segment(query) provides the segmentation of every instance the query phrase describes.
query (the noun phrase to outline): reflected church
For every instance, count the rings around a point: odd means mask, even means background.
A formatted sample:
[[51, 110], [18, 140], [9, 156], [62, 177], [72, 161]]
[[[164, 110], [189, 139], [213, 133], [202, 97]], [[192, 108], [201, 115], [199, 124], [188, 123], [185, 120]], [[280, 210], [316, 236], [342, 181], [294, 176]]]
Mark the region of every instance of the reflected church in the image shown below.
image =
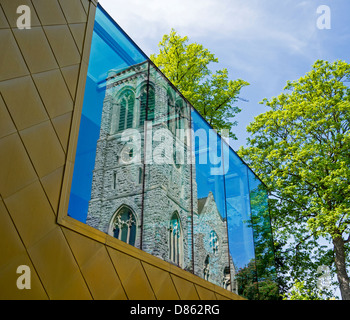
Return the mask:
[[196, 168], [188, 160], [192, 155], [191, 139], [185, 134], [191, 125], [190, 106], [169, 83], [148, 61], [122, 70], [109, 72], [106, 85], [106, 93], [103, 105], [100, 134], [97, 145], [91, 193], [86, 223], [118, 239], [174, 264], [226, 289], [236, 292], [236, 286], [233, 282], [235, 271], [233, 263], [229, 253], [226, 220], [219, 211], [211, 191], [205, 198], [197, 199]]

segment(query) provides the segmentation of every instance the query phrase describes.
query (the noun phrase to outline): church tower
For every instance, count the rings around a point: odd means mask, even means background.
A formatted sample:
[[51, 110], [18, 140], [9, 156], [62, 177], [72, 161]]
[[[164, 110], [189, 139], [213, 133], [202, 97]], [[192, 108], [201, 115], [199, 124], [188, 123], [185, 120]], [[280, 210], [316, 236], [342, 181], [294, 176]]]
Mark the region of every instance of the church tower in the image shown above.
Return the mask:
[[108, 75], [102, 113], [100, 134], [97, 145], [91, 195], [88, 211], [87, 224], [140, 249], [189, 271], [227, 289], [232, 290], [231, 279], [234, 268], [232, 261], [228, 255], [228, 246], [226, 221], [219, 212], [212, 193], [205, 199], [197, 199], [196, 167], [192, 160], [191, 131], [191, 107], [154, 66], [149, 61], [121, 70], [111, 70]]
[[91, 196], [86, 223], [117, 238], [185, 269], [191, 269], [191, 166], [187, 162], [189, 144], [186, 136], [190, 123], [190, 107], [158, 70], [153, 67], [148, 61], [123, 70], [109, 72], [102, 114], [100, 135], [97, 146]]

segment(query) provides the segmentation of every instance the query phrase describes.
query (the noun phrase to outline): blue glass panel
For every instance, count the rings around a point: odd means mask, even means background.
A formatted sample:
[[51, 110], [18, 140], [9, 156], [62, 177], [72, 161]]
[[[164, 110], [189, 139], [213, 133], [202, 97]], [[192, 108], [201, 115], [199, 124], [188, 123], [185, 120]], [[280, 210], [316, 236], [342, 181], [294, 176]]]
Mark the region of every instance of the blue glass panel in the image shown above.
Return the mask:
[[147, 112], [140, 115], [145, 119], [146, 130], [145, 143], [145, 155], [143, 202], [142, 250], [189, 271], [192, 270], [192, 218], [191, 196], [191, 165], [187, 162], [188, 154], [192, 154], [189, 144], [190, 107], [185, 100], [166, 78], [154, 65], [150, 64], [147, 92]]
[[193, 221], [194, 273], [199, 276], [215, 284], [223, 287], [229, 290], [235, 291], [231, 282], [231, 270], [233, 270], [233, 263], [229, 256], [226, 216], [225, 182], [224, 178], [225, 168], [225, 156], [222, 151], [222, 141], [220, 137], [201, 116], [196, 110], [192, 109], [192, 125], [193, 133], [192, 142], [192, 148], [196, 162], [193, 166]]
[[278, 299], [278, 287], [276, 281], [276, 274], [272, 233], [270, 217], [268, 205], [268, 194], [265, 186], [255, 175], [252, 171], [248, 169], [249, 185], [250, 199], [254, 240], [255, 248], [257, 275], [259, 290], [259, 299], [263, 300], [272, 299]]
[[223, 148], [229, 156], [227, 172], [225, 176], [225, 191], [227, 207], [227, 216], [229, 243], [229, 252], [234, 264], [235, 284], [239, 294], [248, 298], [257, 298], [257, 294], [255, 256], [253, 232], [251, 222], [251, 217], [248, 176], [247, 173], [248, 168], [230, 147], [224, 143]]
[[147, 58], [133, 42], [110, 17], [99, 4], [96, 12], [86, 84], [84, 100], [81, 118], [72, 184], [68, 212], [69, 215], [82, 222], [86, 222], [87, 214], [91, 195], [97, 146], [97, 142], [102, 135], [105, 128], [101, 129], [102, 111], [105, 104], [107, 78], [134, 65], [144, 62]]

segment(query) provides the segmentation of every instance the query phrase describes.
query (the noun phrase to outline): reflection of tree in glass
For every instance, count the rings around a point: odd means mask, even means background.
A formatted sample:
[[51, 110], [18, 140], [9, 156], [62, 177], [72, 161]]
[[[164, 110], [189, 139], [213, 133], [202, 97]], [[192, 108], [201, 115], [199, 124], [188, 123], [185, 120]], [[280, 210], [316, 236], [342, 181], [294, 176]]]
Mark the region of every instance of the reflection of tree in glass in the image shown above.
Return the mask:
[[238, 284], [238, 294], [250, 300], [275, 300], [279, 298], [279, 293], [277, 283], [267, 278], [263, 279], [261, 278], [257, 282], [257, 272], [256, 274], [257, 264], [258, 264], [256, 260], [252, 259], [246, 267], [239, 269], [236, 275], [236, 280]]
[[239, 295], [246, 298], [250, 300], [258, 300], [258, 293], [256, 272], [255, 261], [252, 259], [248, 264], [248, 265], [243, 268], [239, 269], [236, 275], [236, 279], [238, 286], [238, 295]]
[[[277, 299], [278, 293], [276, 279], [275, 261], [271, 227], [266, 188], [261, 183], [257, 187], [250, 191], [251, 213], [251, 225], [253, 230], [255, 250], [255, 255], [256, 259], [255, 262], [257, 273], [257, 278], [259, 285], [259, 293], [260, 299], [271, 298]], [[276, 293], [276, 297], [272, 295]]]

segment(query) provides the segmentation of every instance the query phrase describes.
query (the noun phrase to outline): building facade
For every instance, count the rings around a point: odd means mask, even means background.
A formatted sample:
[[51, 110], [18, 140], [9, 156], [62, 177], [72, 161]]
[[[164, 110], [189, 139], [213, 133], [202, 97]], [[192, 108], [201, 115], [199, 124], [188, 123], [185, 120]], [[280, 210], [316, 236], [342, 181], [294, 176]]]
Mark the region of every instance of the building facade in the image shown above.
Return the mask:
[[[219, 250], [226, 250], [221, 229], [226, 221], [229, 230], [234, 217], [228, 209], [226, 216], [218, 198], [219, 193], [228, 203], [230, 195], [219, 183], [212, 190], [215, 206], [209, 192], [202, 193], [200, 189], [208, 184], [198, 180], [200, 170], [190, 171], [191, 179], [187, 186], [189, 168], [159, 164], [152, 166], [146, 162], [108, 168], [101, 185], [98, 180], [103, 178], [98, 169], [104, 170], [101, 161], [109, 157], [126, 161], [133, 157], [134, 150], [115, 150], [111, 141], [109, 154], [104, 146], [115, 138], [109, 130], [119, 130], [119, 124], [125, 122], [125, 128], [142, 115], [128, 116], [115, 118], [107, 131], [101, 129], [107, 117], [102, 117], [103, 106], [111, 104], [106, 95], [107, 82], [116, 83], [111, 77], [149, 60], [101, 6], [94, 0], [52, 0], [48, 1], [12, 0], [0, 0], [0, 39], [4, 49], [0, 64], [0, 286], [0, 299], [35, 300], [156, 300], [211, 300], [224, 299], [239, 300], [243, 297], [225, 289], [228, 270], [224, 269], [225, 261], [217, 272], [212, 268]], [[17, 25], [19, 7], [24, 5], [31, 11], [31, 29], [19, 29]], [[142, 69], [134, 71], [143, 73], [148, 82], [146, 90], [147, 102], [145, 110], [152, 105], [151, 81], [165, 82]], [[217, 208], [220, 216], [217, 230], [214, 223], [198, 237], [194, 231], [211, 216], [215, 219]], [[17, 285], [23, 275], [18, 272], [20, 266], [26, 266], [30, 273], [30, 289], [20, 289]], [[170, 209], [163, 225], [151, 219], [153, 213], [166, 207], [167, 202]], [[237, 242], [239, 249], [251, 246], [252, 241], [245, 241], [243, 246], [235, 237], [240, 232], [229, 232], [229, 252], [235, 253], [231, 245]], [[168, 253], [163, 257], [159, 249], [140, 235], [150, 233], [158, 244], [166, 243]], [[109, 208], [112, 215], [105, 221], [100, 217], [90, 215], [87, 223], [87, 212], [94, 206], [95, 212]], [[151, 125], [166, 128], [165, 121], [171, 126], [187, 126], [171, 118], [154, 120]], [[126, 93], [122, 109], [131, 104], [132, 99], [146, 100], [137, 84], [135, 97]], [[197, 260], [193, 259], [193, 243], [207, 248]], [[141, 137], [141, 157], [145, 155], [144, 145], [150, 142], [148, 129]], [[180, 99], [179, 93], [167, 83], [166, 88], [174, 99], [170, 106]], [[194, 109], [182, 99], [188, 111], [187, 118], [193, 122]], [[151, 140], [158, 146], [167, 138], [162, 135]], [[162, 158], [164, 147], [151, 149]], [[152, 121], [152, 112], [141, 116]], [[119, 179], [112, 170], [124, 175], [125, 179]], [[166, 92], [156, 83], [152, 89]], [[230, 254], [236, 267], [237, 254]], [[192, 264], [191, 273], [183, 269]], [[188, 247], [179, 245], [184, 238]], [[127, 191], [132, 189], [132, 197], [127, 197]], [[126, 140], [127, 131], [119, 136]], [[210, 282], [218, 276], [217, 285]], [[164, 235], [155, 230], [167, 230]], [[171, 175], [182, 170], [183, 174]], [[237, 221], [245, 221], [238, 216]]]

